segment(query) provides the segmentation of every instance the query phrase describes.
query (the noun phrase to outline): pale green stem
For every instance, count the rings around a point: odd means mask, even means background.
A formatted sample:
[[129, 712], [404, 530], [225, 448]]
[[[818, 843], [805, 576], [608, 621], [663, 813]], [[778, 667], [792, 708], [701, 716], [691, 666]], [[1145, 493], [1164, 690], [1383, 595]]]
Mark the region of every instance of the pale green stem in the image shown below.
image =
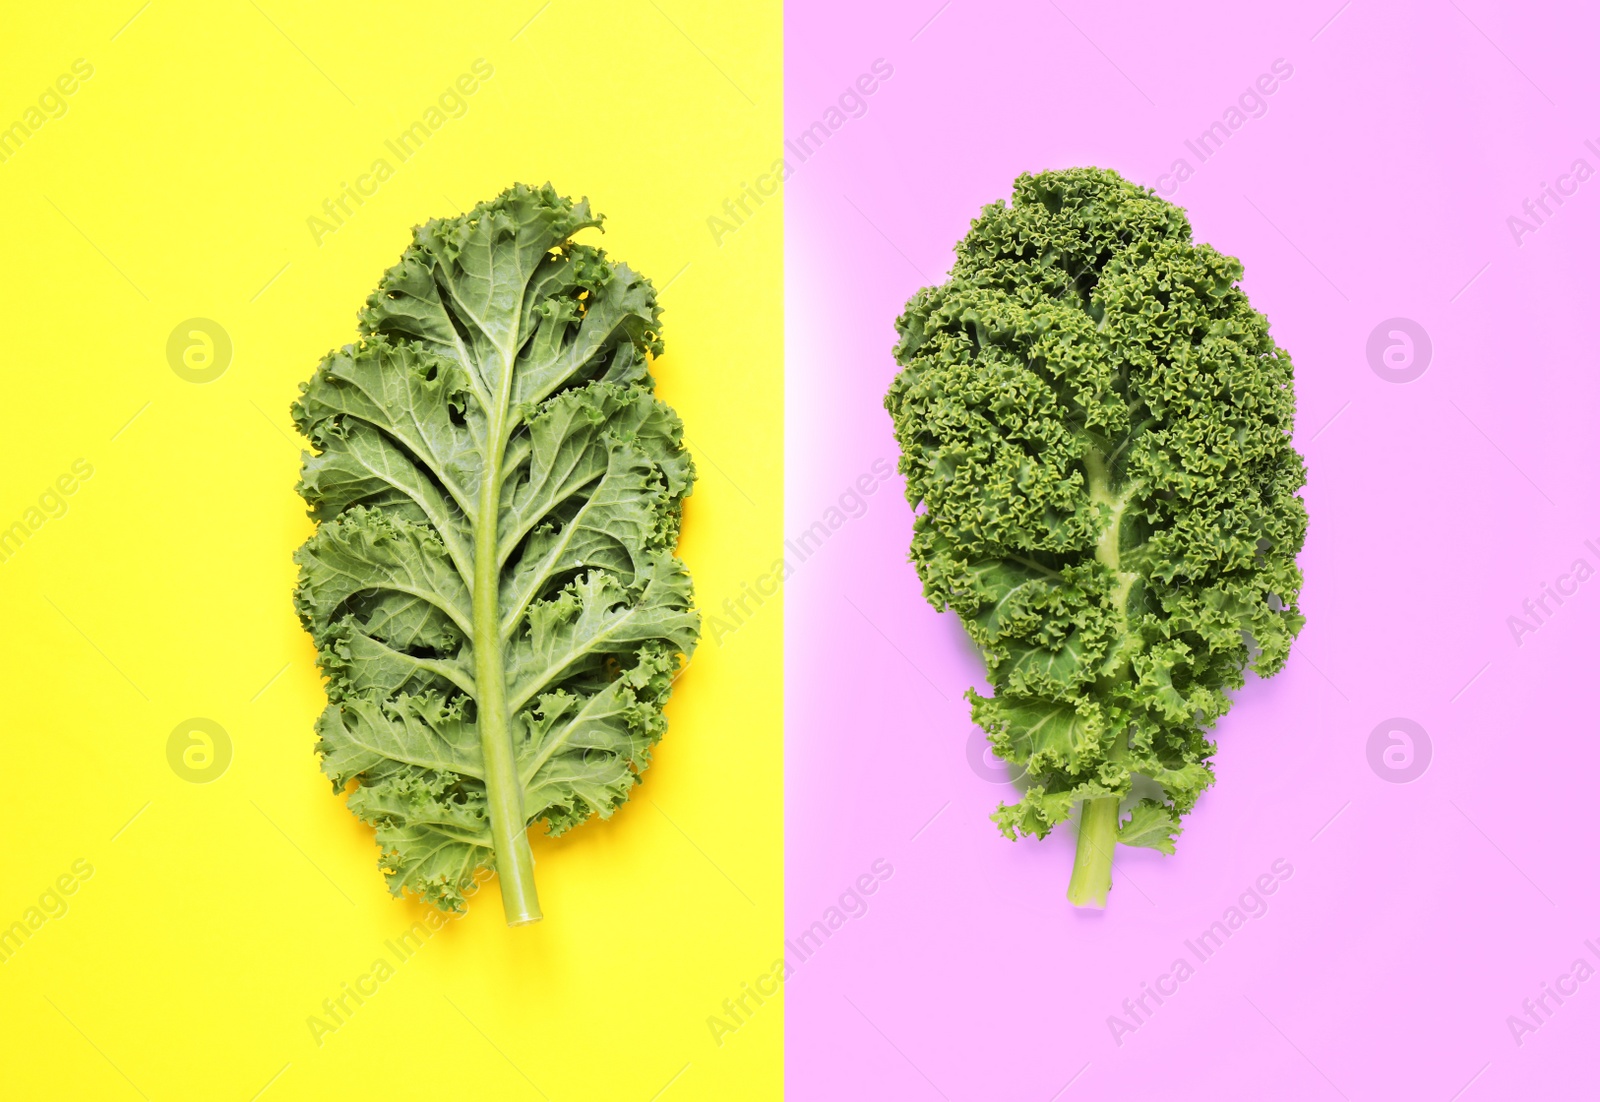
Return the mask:
[[502, 465], [508, 431], [506, 411], [511, 373], [510, 356], [505, 356], [501, 390], [490, 416], [478, 514], [474, 526], [474, 584], [473, 597], [474, 651], [478, 708], [477, 721], [484, 764], [484, 777], [497, 872], [507, 924], [514, 927], [542, 920], [533, 877], [533, 863], [507, 707], [499, 609], [500, 571], [498, 529]]
[[1070, 902], [1076, 906], [1104, 907], [1111, 885], [1112, 857], [1116, 839], [1119, 800], [1115, 795], [1082, 801], [1080, 807], [1075, 862], [1067, 893]]
[[[1080, 802], [1077, 849], [1068, 892], [1069, 901], [1078, 906], [1104, 907], [1111, 884], [1112, 860], [1119, 823], [1119, 797], [1107, 796]], [[1127, 600], [1138, 574], [1120, 569], [1120, 533], [1123, 514], [1133, 494], [1133, 486], [1126, 486], [1120, 495], [1112, 491], [1108, 462], [1100, 452], [1091, 449], [1085, 457], [1089, 497], [1109, 507], [1112, 516], [1096, 545], [1095, 558], [1113, 572], [1117, 579], [1113, 596], [1122, 638], [1127, 639]], [[1108, 657], [1102, 676], [1117, 676], [1131, 659], [1125, 645], [1118, 645]], [[1125, 746], [1120, 738], [1110, 755], [1113, 760], [1121, 756]]]

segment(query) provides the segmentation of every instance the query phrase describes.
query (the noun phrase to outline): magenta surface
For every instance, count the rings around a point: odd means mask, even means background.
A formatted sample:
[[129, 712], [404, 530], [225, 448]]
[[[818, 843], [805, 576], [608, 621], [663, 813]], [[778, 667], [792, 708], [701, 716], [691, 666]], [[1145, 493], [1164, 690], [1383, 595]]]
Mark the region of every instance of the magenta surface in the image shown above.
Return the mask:
[[[1596, 489], [1596, 262], [1600, 223], [1600, 89], [1592, 54], [1598, 22], [1577, 6], [1485, 3], [1102, 5], [1043, 1], [862, 4], [812, 0], [787, 14], [787, 133], [808, 155], [791, 154], [787, 194], [789, 534], [822, 522], [828, 538], [792, 556], [787, 593], [788, 925], [792, 938], [821, 920], [787, 986], [790, 1099], [1508, 1099], [1593, 1097], [1600, 1009], [1600, 892], [1596, 885], [1594, 682], [1600, 635], [1600, 520]], [[897, 456], [881, 397], [894, 373], [892, 322], [916, 287], [942, 279], [968, 222], [1023, 170], [1110, 166], [1185, 206], [1199, 239], [1243, 260], [1245, 288], [1297, 365], [1298, 446], [1308, 461], [1305, 629], [1283, 674], [1249, 684], [1219, 728], [1218, 782], [1189, 818], [1175, 857], [1123, 848], [1107, 912], [1076, 912], [1066, 902], [1073, 836], [1006, 842], [986, 817], [1008, 791], [973, 745], [964, 690], [983, 674], [956, 620], [927, 607], [906, 555], [911, 512], [880, 462]], [[1432, 355], [1409, 383], [1382, 378], [1367, 354], [1421, 329]], [[1188, 946], [1265, 875], [1273, 893], [1205, 960]], [[1432, 746], [1420, 777], [1406, 775], [1395, 718], [1418, 725]], [[1189, 145], [1233, 107], [1239, 124], [1202, 160]], [[1293, 72], [1258, 99], [1245, 95], [1277, 63]], [[1375, 729], [1399, 767], [1368, 758]], [[840, 897], [866, 874], [873, 894]]]

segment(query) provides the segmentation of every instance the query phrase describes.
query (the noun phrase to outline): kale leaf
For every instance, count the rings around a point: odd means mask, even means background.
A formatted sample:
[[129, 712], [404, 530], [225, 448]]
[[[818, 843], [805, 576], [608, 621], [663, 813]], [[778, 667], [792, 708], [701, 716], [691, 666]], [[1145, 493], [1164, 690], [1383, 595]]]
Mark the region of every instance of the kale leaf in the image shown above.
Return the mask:
[[887, 395], [915, 519], [911, 556], [932, 605], [955, 611], [982, 654], [993, 695], [968, 694], [997, 756], [1024, 768], [1025, 794], [993, 815], [1003, 833], [1044, 836], [1071, 816], [1078, 824], [1078, 849], [1068, 897], [1076, 904], [1104, 906], [1116, 842], [1171, 852], [1181, 819], [1213, 780], [1211, 731], [1250, 668], [1265, 677], [1279, 671], [1304, 620], [1296, 607], [1302, 579], [1295, 561], [1305, 539], [1304, 464], [1291, 442], [1295, 406], [1292, 365], [1240, 288], [1241, 264], [1193, 240], [1183, 211], [1110, 171], [1086, 168], [1018, 177], [1011, 204], [987, 205], [960, 246], [948, 281], [916, 293], [897, 322], [900, 372]]
[[426, 222], [361, 310], [359, 342], [325, 356], [291, 412], [317, 453], [305, 455], [300, 490], [319, 526], [295, 556], [300, 572], [295, 606], [316, 645], [330, 700], [317, 725], [322, 769], [358, 817], [376, 828], [381, 868], [394, 895], [410, 890], [444, 910], [460, 910], [479, 869], [496, 869], [508, 924], [540, 919], [527, 829], [539, 821], [555, 835], [624, 803], [667, 725], [662, 712], [681, 660], [693, 652], [699, 625], [688, 574], [675, 556], [682, 506], [695, 476], [677, 415], [654, 397], [648, 359], [661, 352], [659, 310], [651, 283], [572, 235], [601, 224], [586, 204], [519, 184], [460, 217]]

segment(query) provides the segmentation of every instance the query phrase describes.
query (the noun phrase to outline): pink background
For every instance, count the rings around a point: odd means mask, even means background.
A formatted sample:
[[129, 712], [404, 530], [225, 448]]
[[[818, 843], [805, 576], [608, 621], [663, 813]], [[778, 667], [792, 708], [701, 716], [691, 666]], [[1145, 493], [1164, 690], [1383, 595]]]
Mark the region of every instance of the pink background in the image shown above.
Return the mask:
[[[1589, 181], [1519, 246], [1505, 220], [1581, 156], [1600, 170], [1595, 18], [1575, 4], [1405, 3], [1089, 5], [1075, 1], [812, 3], [788, 7], [787, 132], [796, 137], [881, 57], [894, 73], [788, 180], [788, 532], [797, 536], [895, 444], [880, 400], [894, 372], [892, 322], [916, 287], [941, 280], [970, 219], [1021, 171], [1099, 164], [1151, 186], [1181, 156], [1196, 170], [1176, 194], [1201, 240], [1243, 260], [1247, 290], [1297, 364], [1299, 447], [1309, 466], [1304, 634], [1282, 675], [1249, 684], [1219, 729], [1218, 782], [1190, 817], [1174, 857], [1123, 848], [1108, 911], [1076, 913], [1065, 900], [1073, 835], [1009, 843], [986, 818], [1007, 791], [969, 766], [966, 690], [982, 671], [956, 620], [926, 606], [906, 554], [911, 515], [893, 478], [788, 581], [788, 930], [793, 936], [816, 920], [878, 858], [895, 871], [788, 982], [788, 1078], [791, 1099], [1339, 1099], [1595, 1097], [1600, 976], [1589, 980], [1518, 1046], [1506, 1019], [1600, 943], [1596, 858], [1594, 691], [1600, 580], [1590, 580], [1519, 646], [1506, 621], [1581, 556], [1600, 568], [1596, 462], [1595, 306], [1600, 177]], [[1118, 1046], [1106, 1020], [1156, 978], [1277, 858], [1294, 870], [1255, 917]], [[1395, 315], [1416, 320], [1434, 343], [1427, 372], [1404, 386], [1381, 379], [1366, 361], [1368, 334]], [[1433, 741], [1430, 767], [1413, 783], [1386, 782], [1367, 762], [1368, 734], [1397, 715], [1420, 723]], [[1184, 147], [1280, 57], [1294, 73], [1204, 165]]]

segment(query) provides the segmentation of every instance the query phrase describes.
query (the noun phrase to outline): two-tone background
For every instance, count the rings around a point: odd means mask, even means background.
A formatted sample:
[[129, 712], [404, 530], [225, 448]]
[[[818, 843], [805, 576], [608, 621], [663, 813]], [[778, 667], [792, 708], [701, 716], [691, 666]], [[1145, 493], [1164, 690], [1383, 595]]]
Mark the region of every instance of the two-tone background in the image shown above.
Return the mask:
[[[135, 1], [0, 14], [1, 532], [0, 639], [5, 799], [0, 801], [0, 929], [24, 920], [31, 934], [0, 960], [0, 1096], [22, 1098], [1077, 1099], [1158, 1097], [1490, 1100], [1593, 1095], [1600, 1006], [1600, 899], [1592, 858], [1595, 630], [1600, 618], [1594, 311], [1600, 220], [1600, 133], [1592, 16], [1576, 4], [1156, 4], [1135, 12], [1062, 0], [769, 4], [554, 0], [468, 8]], [[417, 222], [547, 178], [608, 216], [604, 246], [656, 280], [666, 310], [660, 393], [682, 413], [700, 473], [681, 544], [709, 624], [646, 782], [614, 819], [535, 846], [546, 922], [508, 931], [490, 901], [425, 938], [402, 936], [427, 912], [383, 892], [370, 836], [328, 792], [310, 750], [322, 689], [289, 600], [293, 551], [310, 528], [293, 488], [300, 450], [286, 408], [322, 353], [354, 335], [354, 312]], [[1105, 914], [1067, 905], [1072, 838], [1008, 843], [986, 818], [1008, 789], [960, 699], [982, 671], [956, 622], [927, 608], [905, 554], [910, 525], [882, 395], [892, 377], [893, 318], [917, 287], [941, 279], [968, 221], [1025, 169], [1110, 166], [1185, 206], [1199, 238], [1244, 261], [1245, 287], [1295, 361], [1307, 486], [1306, 627], [1283, 674], [1248, 686], [1219, 732], [1218, 783], [1188, 820], [1176, 856], [1123, 852]], [[329, 1032], [308, 1025], [381, 959], [394, 973]], [[1233, 906], [1251, 913], [1215, 952], [1189, 946]], [[390, 145], [421, 121], [426, 142]]]
[[[0, 118], [23, 118], [81, 57], [93, 71], [0, 166], [6, 228], [2, 525], [42, 508], [47, 520], [0, 563], [6, 720], [0, 927], [18, 919], [82, 859], [90, 869], [50, 919], [0, 965], [0, 1097], [97, 1099], [756, 1098], [774, 1094], [782, 1063], [781, 1007], [719, 1050], [704, 1021], [782, 940], [781, 627], [776, 613], [740, 631], [738, 647], [702, 647], [670, 706], [671, 735], [634, 798], [611, 819], [535, 845], [545, 923], [508, 930], [490, 885], [464, 918], [404, 941], [430, 909], [386, 895], [372, 839], [314, 769], [311, 725], [324, 702], [311, 647], [290, 603], [294, 551], [311, 529], [294, 489], [301, 447], [287, 408], [323, 353], [354, 338], [356, 311], [423, 219], [458, 212], [520, 180], [586, 196], [608, 220], [600, 244], [656, 281], [665, 313], [659, 393], [682, 414], [700, 472], [681, 543], [703, 605], [714, 606], [765, 565], [781, 531], [781, 216], [742, 229], [738, 249], [717, 250], [704, 225], [729, 182], [768, 161], [779, 144], [781, 33], [777, 10], [551, 2], [447, 12], [436, 6], [133, 2], [6, 14]], [[81, 459], [91, 471], [56, 503], [39, 504]], [[216, 327], [211, 349], [190, 333]]]

